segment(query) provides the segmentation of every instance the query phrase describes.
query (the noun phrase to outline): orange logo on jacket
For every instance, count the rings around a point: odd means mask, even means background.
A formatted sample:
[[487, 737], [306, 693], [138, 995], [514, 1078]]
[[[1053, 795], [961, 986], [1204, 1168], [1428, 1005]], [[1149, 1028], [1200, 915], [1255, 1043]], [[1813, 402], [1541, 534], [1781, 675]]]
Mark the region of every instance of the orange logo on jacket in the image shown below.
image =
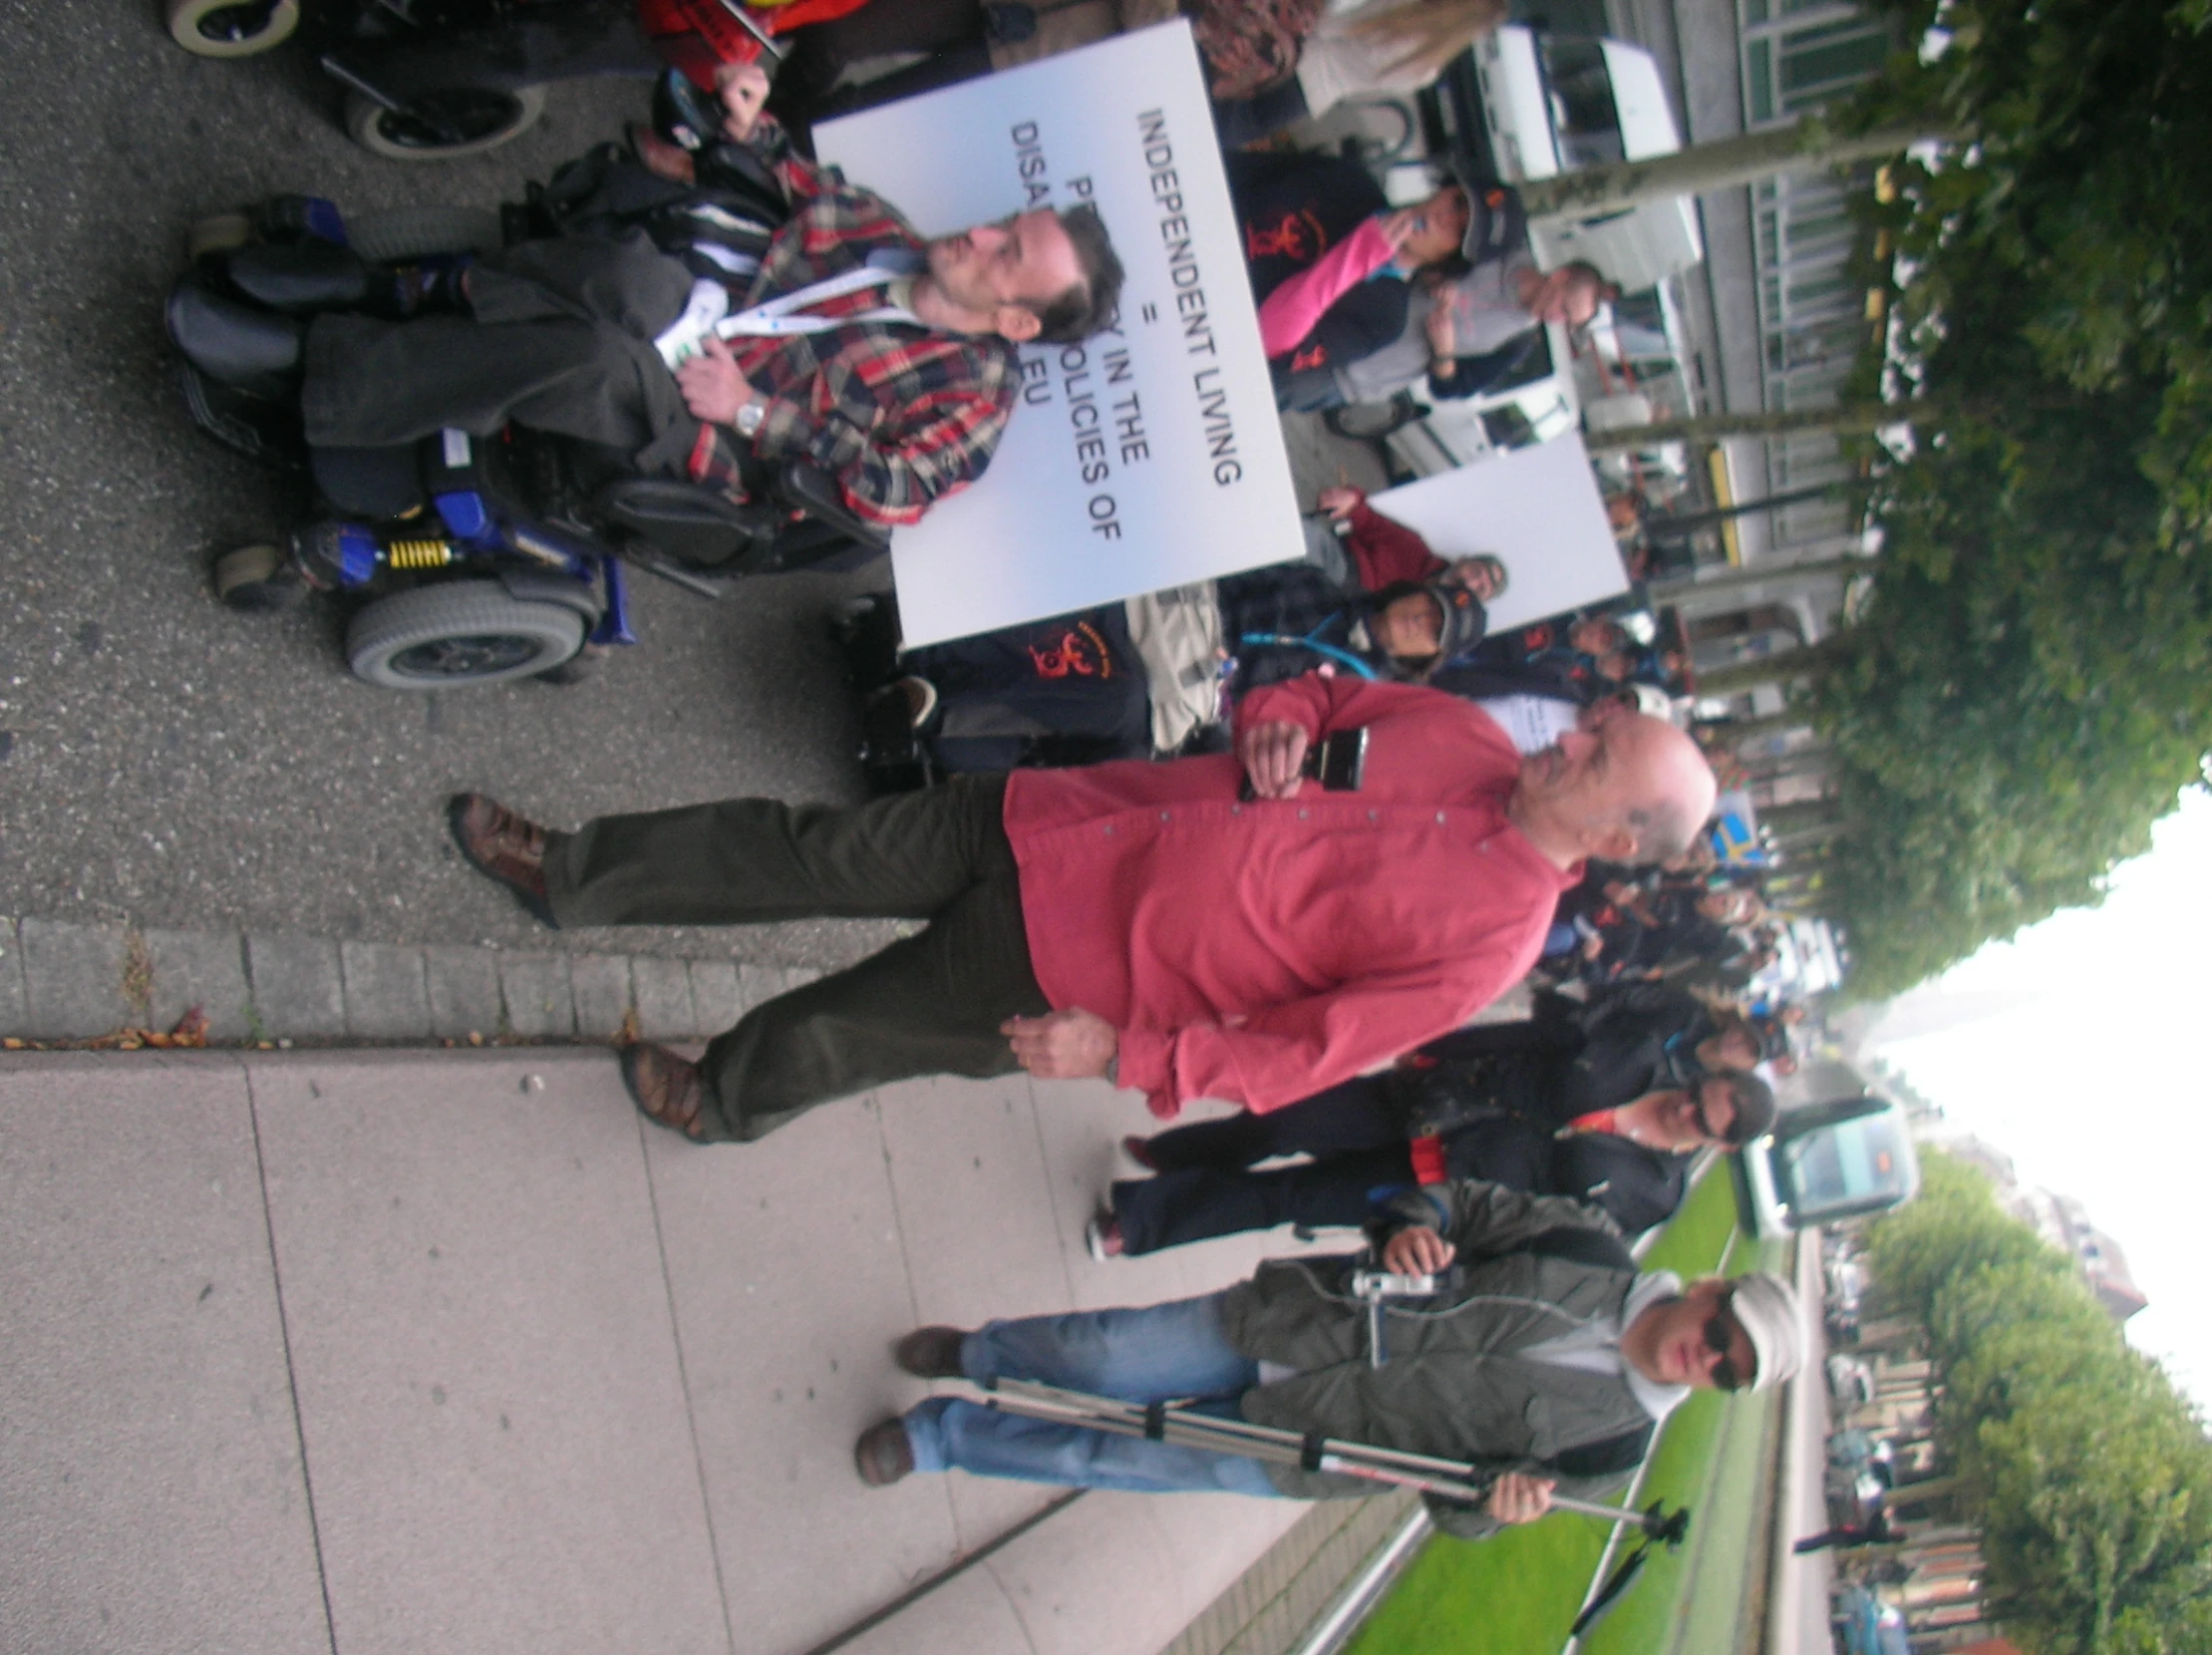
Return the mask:
[[1040, 677], [1057, 680], [1073, 676], [1108, 679], [1113, 675], [1111, 652], [1104, 637], [1087, 621], [1065, 631], [1056, 645], [1041, 649], [1034, 644], [1027, 646]]
[[1286, 213], [1272, 228], [1254, 223], [1244, 225], [1248, 260], [1281, 255], [1300, 262], [1311, 262], [1327, 249], [1329, 238], [1318, 218], [1310, 211], [1302, 209]]

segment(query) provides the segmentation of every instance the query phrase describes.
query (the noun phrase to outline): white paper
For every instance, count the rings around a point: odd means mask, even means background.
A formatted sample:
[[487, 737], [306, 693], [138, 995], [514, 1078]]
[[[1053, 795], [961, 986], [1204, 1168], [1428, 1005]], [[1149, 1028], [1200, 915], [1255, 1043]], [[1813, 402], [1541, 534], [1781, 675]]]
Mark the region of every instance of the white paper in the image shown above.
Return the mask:
[[1603, 500], [1580, 434], [1570, 434], [1548, 443], [1510, 451], [1374, 496], [1372, 506], [1419, 532], [1439, 556], [1449, 559], [1489, 551], [1504, 560], [1510, 580], [1506, 593], [1487, 606], [1491, 634], [1624, 593], [1630, 584], [1605, 515]]

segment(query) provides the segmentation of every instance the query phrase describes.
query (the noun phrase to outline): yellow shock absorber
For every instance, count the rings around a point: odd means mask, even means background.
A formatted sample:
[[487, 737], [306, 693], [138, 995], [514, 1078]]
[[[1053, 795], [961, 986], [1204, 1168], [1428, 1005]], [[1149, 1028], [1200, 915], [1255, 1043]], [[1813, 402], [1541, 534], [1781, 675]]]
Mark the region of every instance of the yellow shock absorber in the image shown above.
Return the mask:
[[442, 538], [420, 538], [416, 539], [395, 539], [386, 547], [387, 565], [396, 570], [410, 570], [440, 567], [452, 562], [455, 554], [452, 542]]

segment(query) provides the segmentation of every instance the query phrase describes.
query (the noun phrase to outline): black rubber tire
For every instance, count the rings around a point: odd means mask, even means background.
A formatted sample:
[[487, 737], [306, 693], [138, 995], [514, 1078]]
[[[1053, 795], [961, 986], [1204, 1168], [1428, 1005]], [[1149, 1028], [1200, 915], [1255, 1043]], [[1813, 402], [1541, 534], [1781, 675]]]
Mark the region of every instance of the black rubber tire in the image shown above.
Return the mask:
[[460, 142], [442, 142], [400, 113], [390, 111], [359, 93], [348, 93], [345, 121], [349, 136], [360, 146], [385, 159], [413, 163], [443, 161], [478, 155], [509, 142], [533, 125], [543, 113], [546, 96], [542, 87], [527, 87], [510, 93], [485, 89], [462, 89], [439, 95], [461, 112], [467, 136]]
[[419, 691], [467, 687], [540, 675], [569, 661], [583, 645], [586, 629], [583, 615], [562, 605], [514, 598], [494, 580], [456, 580], [420, 587], [380, 599], [359, 610], [348, 627], [346, 648], [350, 670], [363, 681], [386, 688]]
[[173, 41], [191, 54], [212, 58], [238, 58], [265, 52], [284, 41], [296, 30], [301, 18], [298, 0], [166, 0], [166, 25]]
[[240, 612], [270, 612], [296, 607], [306, 596], [305, 584], [282, 547], [264, 543], [238, 547], [217, 557], [210, 573], [218, 599], [227, 607]]
[[436, 253], [488, 251], [503, 245], [499, 214], [494, 210], [472, 207], [428, 204], [388, 208], [349, 216], [346, 220], [348, 244], [360, 257], [373, 263], [395, 263]]

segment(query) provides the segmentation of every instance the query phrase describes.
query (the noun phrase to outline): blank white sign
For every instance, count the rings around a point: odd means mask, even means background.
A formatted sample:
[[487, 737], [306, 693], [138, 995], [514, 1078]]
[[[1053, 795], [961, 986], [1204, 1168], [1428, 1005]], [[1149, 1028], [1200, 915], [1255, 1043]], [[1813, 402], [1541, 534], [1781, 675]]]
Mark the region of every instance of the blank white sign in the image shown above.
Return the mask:
[[1491, 551], [1503, 560], [1509, 573], [1508, 591], [1487, 607], [1492, 634], [1624, 593], [1630, 584], [1606, 518], [1602, 496], [1579, 433], [1547, 443], [1510, 451], [1377, 495], [1371, 501], [1376, 509], [1420, 532], [1439, 556], [1450, 558]]

